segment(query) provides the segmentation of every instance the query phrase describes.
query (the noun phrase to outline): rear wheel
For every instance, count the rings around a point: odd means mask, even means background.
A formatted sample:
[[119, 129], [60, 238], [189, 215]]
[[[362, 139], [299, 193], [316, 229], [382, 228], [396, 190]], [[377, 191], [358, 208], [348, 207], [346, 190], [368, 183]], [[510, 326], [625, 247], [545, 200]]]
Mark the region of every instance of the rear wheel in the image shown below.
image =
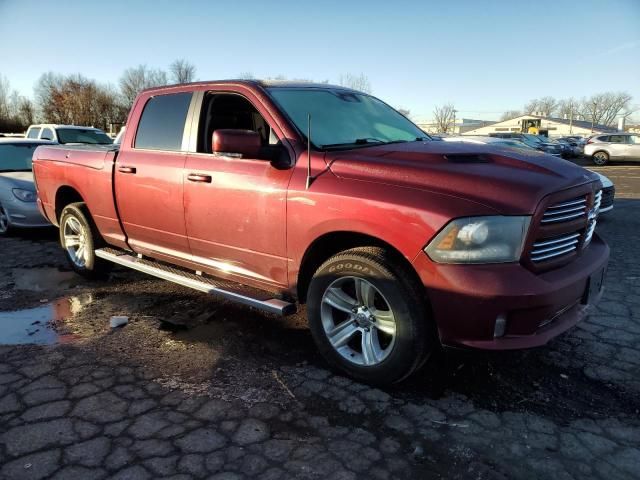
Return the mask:
[[423, 364], [435, 344], [433, 330], [430, 326], [422, 288], [411, 277], [403, 266], [380, 248], [355, 248], [341, 253], [327, 260], [316, 272], [309, 286], [307, 310], [311, 332], [321, 353], [328, 362], [356, 379], [373, 384], [388, 384], [398, 382], [407, 377]]
[[10, 230], [10, 224], [9, 215], [5, 208], [0, 204], [0, 235], [4, 235], [7, 234]]
[[603, 151], [598, 151], [593, 154], [592, 157], [593, 162], [597, 165], [602, 166], [606, 165], [609, 161], [609, 156], [607, 152]]
[[68, 261], [74, 271], [83, 276], [90, 279], [103, 278], [110, 271], [112, 264], [95, 256], [95, 249], [106, 245], [98, 232], [84, 203], [73, 203], [64, 208], [60, 217], [60, 241]]

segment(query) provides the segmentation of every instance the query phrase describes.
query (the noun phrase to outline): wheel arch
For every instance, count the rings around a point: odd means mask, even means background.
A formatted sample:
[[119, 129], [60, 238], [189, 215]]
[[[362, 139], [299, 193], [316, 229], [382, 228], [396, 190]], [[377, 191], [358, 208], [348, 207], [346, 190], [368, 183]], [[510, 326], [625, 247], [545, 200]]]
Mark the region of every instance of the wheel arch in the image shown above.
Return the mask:
[[350, 231], [334, 231], [322, 235], [315, 239], [307, 248], [302, 258], [298, 275], [296, 289], [297, 298], [300, 303], [306, 303], [306, 299], [309, 285], [314, 274], [321, 264], [334, 255], [342, 251], [358, 247], [381, 247], [398, 262], [405, 267], [406, 271], [412, 276], [411, 280], [416, 282], [424, 290], [422, 283], [411, 263], [401, 252], [392, 245], [377, 237], [362, 233]]
[[56, 190], [55, 201], [55, 219], [56, 223], [59, 223], [60, 216], [64, 208], [68, 205], [72, 203], [85, 202], [82, 196], [74, 187], [67, 185], [63, 185]]

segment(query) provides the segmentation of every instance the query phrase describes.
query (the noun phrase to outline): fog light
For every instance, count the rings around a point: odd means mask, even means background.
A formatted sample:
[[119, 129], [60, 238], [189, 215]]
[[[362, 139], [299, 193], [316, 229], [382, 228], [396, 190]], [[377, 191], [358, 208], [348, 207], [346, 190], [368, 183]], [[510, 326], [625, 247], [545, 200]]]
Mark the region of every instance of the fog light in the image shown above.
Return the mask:
[[504, 336], [506, 329], [506, 317], [503, 313], [496, 318], [494, 329], [494, 338], [496, 338]]

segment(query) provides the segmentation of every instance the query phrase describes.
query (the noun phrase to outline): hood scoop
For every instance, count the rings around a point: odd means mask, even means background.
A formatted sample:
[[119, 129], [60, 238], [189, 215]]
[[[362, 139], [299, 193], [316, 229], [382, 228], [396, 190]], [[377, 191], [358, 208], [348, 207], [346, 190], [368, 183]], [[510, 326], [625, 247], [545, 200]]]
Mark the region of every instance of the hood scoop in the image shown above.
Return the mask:
[[451, 163], [465, 163], [469, 164], [486, 163], [490, 163], [491, 159], [487, 156], [482, 154], [468, 153], [453, 153], [443, 155], [444, 159]]

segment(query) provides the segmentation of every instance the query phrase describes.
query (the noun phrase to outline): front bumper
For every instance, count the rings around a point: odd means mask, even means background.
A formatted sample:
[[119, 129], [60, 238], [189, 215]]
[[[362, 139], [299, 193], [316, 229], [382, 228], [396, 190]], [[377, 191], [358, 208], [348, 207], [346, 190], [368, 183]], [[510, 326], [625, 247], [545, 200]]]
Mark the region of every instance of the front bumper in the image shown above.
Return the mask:
[[[606, 267], [609, 256], [609, 247], [595, 234], [592, 241], [586, 250], [570, 264], [554, 270], [536, 274], [519, 264], [477, 265], [447, 265], [433, 263], [424, 253], [417, 256], [413, 263], [426, 288], [432, 311], [443, 345], [472, 347], [481, 349], [498, 350], [529, 348], [546, 344], [549, 340], [570, 328], [587, 315], [589, 307], [581, 303], [591, 275]], [[503, 336], [494, 337], [496, 319], [501, 316], [506, 318], [506, 328]], [[590, 304], [597, 303], [602, 295], [602, 290], [590, 299]]]
[[33, 228], [49, 226], [52, 224], [45, 218], [39, 210], [36, 202], [25, 202], [15, 199], [8, 202], [2, 202], [9, 215], [10, 227], [27, 228]]

